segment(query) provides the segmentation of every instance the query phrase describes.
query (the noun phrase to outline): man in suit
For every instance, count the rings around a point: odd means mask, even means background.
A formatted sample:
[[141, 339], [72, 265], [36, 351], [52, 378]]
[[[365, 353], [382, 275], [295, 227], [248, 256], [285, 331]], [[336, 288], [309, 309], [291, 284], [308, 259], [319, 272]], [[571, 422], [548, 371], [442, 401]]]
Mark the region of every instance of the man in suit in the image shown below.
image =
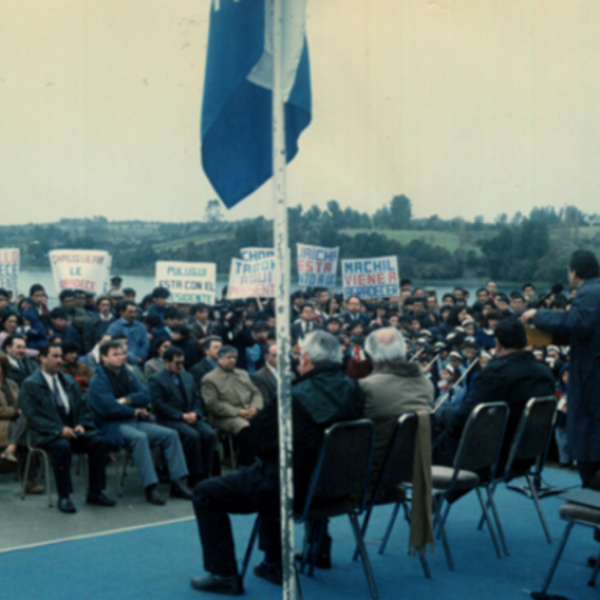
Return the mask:
[[199, 395], [192, 376], [184, 371], [184, 354], [179, 348], [171, 347], [165, 351], [163, 358], [165, 367], [149, 379], [149, 388], [152, 404], [159, 424], [177, 431], [181, 440], [189, 471], [189, 483], [191, 487], [209, 477], [218, 435], [203, 419], [203, 411]]
[[3, 343], [2, 348], [8, 358], [10, 365], [10, 369], [7, 378], [13, 380], [20, 387], [25, 379], [36, 371], [39, 368], [35, 361], [30, 358], [25, 356], [26, 344], [25, 338], [19, 334], [14, 334], [6, 337]]
[[361, 311], [362, 302], [358, 296], [351, 296], [347, 299], [346, 304], [347, 312], [343, 316], [345, 323], [349, 326], [358, 321], [366, 328], [369, 324], [371, 319], [367, 314]]
[[104, 495], [106, 458], [109, 447], [108, 441], [97, 432], [86, 404], [81, 397], [78, 385], [73, 378], [60, 372], [62, 361], [62, 352], [60, 344], [52, 343], [43, 346], [40, 350], [41, 368], [23, 382], [19, 395], [19, 404], [27, 420], [32, 445], [51, 452], [56, 485], [59, 497], [58, 509], [66, 513], [75, 513], [76, 509], [69, 497], [73, 490], [70, 472], [72, 451], [88, 453], [89, 457], [89, 489], [86, 502], [102, 506], [114, 506], [116, 502]]
[[306, 303], [301, 306], [300, 317], [292, 326], [291, 331], [292, 344], [296, 344], [300, 340], [304, 339], [307, 334], [311, 332], [323, 328], [314, 322], [315, 315], [314, 310], [311, 304]]
[[193, 320], [193, 322], [190, 327], [190, 337], [196, 347], [197, 352], [199, 356], [202, 356], [201, 352], [203, 348], [203, 341], [214, 334], [216, 330], [216, 325], [209, 321], [210, 310], [207, 304], [202, 303], [198, 303], [191, 306], [189, 313]]
[[251, 377], [252, 381], [262, 394], [265, 407], [277, 393], [277, 347], [276, 343], [270, 343], [265, 358], [265, 366], [254, 373]]
[[204, 376], [212, 371], [217, 366], [219, 358], [219, 352], [222, 346], [221, 338], [217, 336], [208, 336], [202, 340], [202, 347], [205, 357], [189, 371], [194, 379], [196, 386], [200, 390], [202, 380]]
[[152, 458], [151, 447], [159, 447], [163, 452], [171, 480], [171, 496], [191, 500], [191, 493], [186, 484], [188, 473], [181, 443], [176, 431], [156, 424], [152, 422], [147, 409], [150, 403], [150, 393], [142, 385], [134, 374], [125, 367], [127, 353], [121, 341], [111, 340], [100, 345], [101, 364], [96, 371], [90, 383], [88, 394], [88, 399], [96, 424], [112, 445], [116, 447], [126, 446], [133, 455], [136, 467], [145, 487], [146, 498], [149, 503], [157, 505], [164, 505], [165, 501], [157, 490], [158, 479]]
[[115, 318], [111, 311], [111, 300], [106, 296], [100, 296], [96, 302], [96, 306], [98, 312], [91, 316], [84, 322], [83, 331], [83, 352], [86, 354], [91, 351], [106, 333], [107, 329], [111, 325]]

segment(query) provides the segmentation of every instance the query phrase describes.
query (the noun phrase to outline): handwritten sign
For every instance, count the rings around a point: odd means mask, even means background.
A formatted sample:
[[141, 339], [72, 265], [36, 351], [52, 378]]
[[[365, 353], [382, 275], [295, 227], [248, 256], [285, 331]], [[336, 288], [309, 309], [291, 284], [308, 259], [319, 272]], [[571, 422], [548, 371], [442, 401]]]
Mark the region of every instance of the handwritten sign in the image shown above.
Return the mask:
[[18, 294], [18, 280], [20, 261], [20, 253], [19, 249], [13, 248], [0, 249], [0, 288], [13, 292], [15, 298]]
[[335, 286], [339, 248], [327, 248], [297, 243], [297, 260], [298, 282], [301, 287], [305, 287], [309, 286], [314, 287], [318, 286], [321, 287], [334, 288]]
[[107, 293], [109, 286], [111, 256], [106, 251], [94, 250], [54, 250], [49, 252], [49, 257], [55, 283], [58, 293], [65, 289], [75, 289], [88, 291], [98, 295]]
[[227, 297], [230, 299], [239, 299], [255, 297], [275, 297], [275, 271], [276, 267], [275, 262], [272, 258], [265, 258], [261, 260], [251, 261], [245, 261], [233, 258], [231, 264]]
[[273, 248], [246, 247], [248, 248], [241, 248], [240, 253], [243, 261], [253, 261], [262, 260], [266, 258], [274, 257], [275, 253]]
[[345, 299], [351, 296], [367, 299], [398, 296], [399, 292], [397, 256], [387, 256], [378, 258], [342, 260], [343, 294]]
[[158, 261], [156, 265], [156, 286], [164, 287], [170, 290], [171, 294], [169, 301], [184, 304], [205, 303], [211, 305], [215, 303], [216, 275], [216, 263], [199, 263]]

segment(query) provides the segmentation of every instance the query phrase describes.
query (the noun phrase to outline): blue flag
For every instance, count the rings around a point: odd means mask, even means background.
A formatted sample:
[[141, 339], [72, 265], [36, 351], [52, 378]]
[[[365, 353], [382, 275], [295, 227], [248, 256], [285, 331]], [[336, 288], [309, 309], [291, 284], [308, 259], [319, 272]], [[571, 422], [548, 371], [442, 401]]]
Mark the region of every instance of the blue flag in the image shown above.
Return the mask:
[[[253, 192], [272, 176], [272, 26], [267, 0], [214, 0], [211, 9], [201, 128], [201, 149], [202, 163], [207, 177], [226, 206], [231, 208]], [[287, 162], [292, 161], [298, 150], [298, 137], [311, 121], [311, 96], [308, 51], [305, 35], [305, 14], [306, 0], [283, 0], [284, 35], [282, 89], [284, 98], [285, 132]]]

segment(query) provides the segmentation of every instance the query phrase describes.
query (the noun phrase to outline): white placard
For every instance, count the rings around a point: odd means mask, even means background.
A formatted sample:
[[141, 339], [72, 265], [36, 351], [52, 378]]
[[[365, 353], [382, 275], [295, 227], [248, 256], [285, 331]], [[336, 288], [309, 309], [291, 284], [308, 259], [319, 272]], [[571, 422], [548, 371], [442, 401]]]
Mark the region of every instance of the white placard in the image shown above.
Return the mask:
[[20, 251], [16, 248], [4, 248], [0, 250], [0, 288], [13, 292], [13, 297], [16, 298], [18, 294], [18, 280], [20, 264]]
[[397, 260], [397, 256], [389, 256], [375, 258], [342, 260], [343, 297], [357, 296], [362, 299], [368, 299], [399, 296], [399, 284]]
[[63, 289], [73, 289], [84, 290], [99, 295], [107, 293], [109, 288], [111, 258], [108, 252], [99, 250], [78, 250], [63, 249], [49, 251], [49, 258], [58, 295]]
[[332, 289], [335, 288], [339, 248], [327, 248], [297, 243], [297, 259], [298, 283], [300, 287], [324, 287]]
[[266, 297], [271, 298], [275, 297], [275, 271], [276, 267], [275, 262], [272, 258], [266, 258], [262, 260], [252, 261], [245, 261], [233, 258], [231, 264], [227, 297], [230, 299], [238, 299], [258, 297]]
[[185, 304], [204, 303], [211, 305], [215, 304], [216, 277], [217, 271], [215, 263], [202, 263], [158, 261], [156, 265], [156, 286], [164, 287], [170, 290], [169, 302]]

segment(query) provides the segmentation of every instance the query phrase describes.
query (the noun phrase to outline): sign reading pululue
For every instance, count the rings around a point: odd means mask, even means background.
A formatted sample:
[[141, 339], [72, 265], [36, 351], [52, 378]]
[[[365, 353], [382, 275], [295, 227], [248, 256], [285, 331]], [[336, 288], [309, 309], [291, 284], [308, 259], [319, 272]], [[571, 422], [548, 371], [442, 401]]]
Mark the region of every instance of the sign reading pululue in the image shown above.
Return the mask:
[[380, 258], [342, 260], [343, 297], [357, 296], [362, 299], [368, 299], [399, 296], [399, 284], [397, 260], [397, 256], [378, 257]]
[[241, 248], [240, 253], [243, 261], [253, 261], [262, 260], [266, 258], [274, 257], [274, 249], [272, 248], [251, 247]]
[[109, 284], [111, 258], [107, 251], [93, 250], [74, 250], [62, 249], [48, 252], [55, 283], [58, 293], [65, 289], [74, 289], [83, 290], [100, 295], [108, 292]]
[[12, 291], [15, 298], [18, 294], [18, 280], [20, 261], [20, 251], [16, 248], [4, 248], [0, 250], [0, 288], [7, 290]]
[[297, 259], [298, 281], [300, 287], [320, 287], [335, 288], [339, 248], [327, 248], [297, 243]]
[[170, 290], [169, 302], [185, 304], [204, 303], [211, 305], [215, 303], [216, 281], [216, 263], [202, 263], [158, 261], [156, 265], [156, 286], [164, 287]]
[[262, 260], [248, 261], [232, 258], [227, 296], [230, 299], [239, 299], [257, 297], [275, 297], [275, 261], [271, 258], [266, 258]]

